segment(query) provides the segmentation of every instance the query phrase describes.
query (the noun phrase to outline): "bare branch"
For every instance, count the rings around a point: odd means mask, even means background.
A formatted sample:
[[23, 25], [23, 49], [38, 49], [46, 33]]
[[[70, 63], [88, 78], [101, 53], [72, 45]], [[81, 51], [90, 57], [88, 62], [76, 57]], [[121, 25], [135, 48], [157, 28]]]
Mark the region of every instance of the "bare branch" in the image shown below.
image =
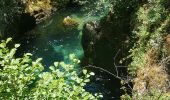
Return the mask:
[[121, 80], [121, 77], [118, 76], [114, 74], [109, 71], [102, 68], [90, 65], [85, 67], [86, 68], [93, 68], [101, 70], [115, 77], [116, 78]]

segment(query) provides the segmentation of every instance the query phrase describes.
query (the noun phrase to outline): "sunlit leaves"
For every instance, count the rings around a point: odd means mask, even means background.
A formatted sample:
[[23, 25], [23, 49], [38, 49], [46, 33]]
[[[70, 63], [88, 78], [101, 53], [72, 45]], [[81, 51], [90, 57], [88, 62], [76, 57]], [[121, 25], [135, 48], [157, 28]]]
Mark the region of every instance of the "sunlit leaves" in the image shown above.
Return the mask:
[[94, 76], [96, 74], [93, 72], [88, 73], [92, 76]]
[[87, 74], [87, 70], [84, 69], [83, 72], [83, 74]]
[[71, 63], [67, 64], [63, 62], [55, 62], [54, 65], [49, 67], [50, 71], [46, 72], [42, 71], [44, 70], [44, 66], [41, 64], [42, 58], [38, 58], [37, 60], [33, 61], [31, 58], [32, 54], [28, 53], [24, 54], [24, 56], [20, 58], [15, 58], [15, 55], [17, 48], [21, 45], [17, 44], [13, 47], [15, 48], [10, 49], [6, 46], [9, 41], [11, 41], [11, 39], [7, 39], [7, 41], [3, 41], [0, 45], [0, 95], [0, 99], [5, 100], [14, 100], [18, 99], [25, 100], [90, 100], [90, 99], [94, 100], [100, 97], [98, 94], [95, 96], [86, 91], [83, 87], [87, 84], [86, 83], [90, 81], [89, 77], [95, 73], [89, 73], [86, 69], [81, 72], [80, 68], [78, 68], [77, 64], [81, 62], [76, 58], [74, 54], [70, 54]]

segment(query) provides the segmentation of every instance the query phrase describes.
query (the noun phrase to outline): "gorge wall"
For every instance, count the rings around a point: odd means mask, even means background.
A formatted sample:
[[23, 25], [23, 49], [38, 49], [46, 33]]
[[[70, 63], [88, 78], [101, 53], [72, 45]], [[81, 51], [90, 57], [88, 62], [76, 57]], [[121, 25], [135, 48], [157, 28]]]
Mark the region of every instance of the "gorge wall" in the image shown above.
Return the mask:
[[[133, 21], [132, 17], [134, 17], [135, 12], [138, 8], [139, 3], [141, 2], [135, 2], [131, 3], [131, 2], [124, 1], [122, 2], [118, 2], [121, 4], [115, 4], [109, 14], [100, 21], [99, 23], [95, 22], [90, 22], [85, 24], [84, 26], [82, 39], [82, 43], [84, 51], [85, 58], [84, 59], [84, 64], [86, 65], [90, 64], [107, 70], [113, 73], [117, 73], [115, 71], [115, 66], [117, 66], [120, 74], [126, 73], [126, 66], [130, 63], [130, 59], [123, 60], [129, 55], [129, 50], [133, 45], [132, 33], [133, 25]], [[120, 6], [123, 5], [125, 6]]]

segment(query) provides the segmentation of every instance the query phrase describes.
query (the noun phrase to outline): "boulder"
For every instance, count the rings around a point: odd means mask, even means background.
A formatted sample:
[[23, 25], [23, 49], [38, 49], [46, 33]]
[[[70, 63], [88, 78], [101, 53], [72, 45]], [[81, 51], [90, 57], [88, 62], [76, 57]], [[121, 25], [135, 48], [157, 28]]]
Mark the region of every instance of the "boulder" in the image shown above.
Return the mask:
[[63, 23], [64, 27], [68, 29], [68, 28], [71, 29], [77, 28], [79, 24], [78, 23], [76, 20], [68, 16], [64, 18]]
[[26, 0], [28, 1], [23, 1], [23, 2], [25, 6], [25, 11], [26, 13], [30, 13], [30, 15], [35, 17], [37, 22], [38, 23], [50, 16], [50, 15], [52, 12], [52, 7], [53, 9], [52, 2], [51, 0]]

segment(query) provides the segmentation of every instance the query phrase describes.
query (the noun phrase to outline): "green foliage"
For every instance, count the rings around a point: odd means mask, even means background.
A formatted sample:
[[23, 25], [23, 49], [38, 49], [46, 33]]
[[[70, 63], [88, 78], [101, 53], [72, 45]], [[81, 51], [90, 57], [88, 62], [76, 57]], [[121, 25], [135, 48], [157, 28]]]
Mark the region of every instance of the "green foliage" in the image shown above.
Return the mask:
[[128, 11], [129, 10], [133, 10], [130, 8], [137, 8], [139, 3], [139, 1], [137, 0], [129, 0], [131, 1], [123, 0], [113, 0], [112, 2], [114, 11], [119, 18], [121, 14], [122, 16], [123, 13]]
[[20, 58], [15, 58], [15, 54], [17, 49], [20, 45], [16, 44], [14, 48], [11, 49], [7, 47], [7, 44], [12, 40], [9, 37], [6, 41], [2, 41], [0, 45], [0, 99], [5, 100], [11, 100], [15, 99], [20, 100], [26, 99], [27, 100], [60, 100], [87, 100], [92, 99], [94, 100], [100, 97], [102, 95], [96, 94], [95, 96], [86, 91], [83, 87], [87, 84], [86, 83], [90, 81], [89, 78], [92, 75], [94, 75], [94, 73], [88, 73], [86, 69], [81, 72], [81, 70], [77, 65], [80, 61], [75, 58], [75, 55], [71, 54], [69, 59], [73, 62], [71, 64], [67, 64], [63, 62], [55, 62], [54, 65], [49, 67], [50, 71], [46, 72], [43, 71], [44, 68], [41, 62], [42, 59], [40, 58], [35, 61], [34, 62], [31, 58], [32, 55], [29, 53], [24, 54], [24, 56]]
[[131, 73], [132, 74], [134, 75], [137, 69], [145, 64], [144, 56], [146, 52], [152, 48], [153, 48], [158, 51], [159, 53], [162, 46], [163, 39], [162, 37], [167, 34], [167, 33], [166, 29], [169, 24], [170, 18], [169, 12], [167, 8], [164, 6], [169, 2], [166, 0], [156, 0], [152, 1], [153, 0], [149, 1], [145, 4], [140, 7], [136, 14], [137, 15], [136, 22], [136, 27], [133, 32], [138, 40], [133, 49], [131, 50], [132, 54], [131, 56], [132, 56], [133, 61], [130, 66], [129, 69]]
[[137, 98], [135, 99], [144, 100], [169, 100], [170, 99], [170, 95], [167, 93], [162, 93], [161, 91], [153, 90], [149, 93], [145, 94], [141, 96], [140, 95], [136, 96]]
[[[143, 90], [138, 89], [137, 91], [133, 91], [133, 97], [131, 98], [127, 95], [123, 95], [124, 100], [137, 100], [156, 100], [154, 99], [161, 100], [169, 100], [170, 97], [166, 90], [164, 92], [163, 88], [156, 88], [158, 83], [154, 83], [155, 80], [153, 79], [159, 78], [155, 76], [160, 74], [158, 73], [154, 73], [155, 74], [151, 75], [151, 68], [155, 70], [160, 67], [160, 66], [163, 67], [164, 69], [165, 65], [161, 66], [161, 64], [162, 59], [165, 59], [164, 52], [163, 53], [164, 38], [168, 33], [168, 29], [170, 21], [170, 12], [167, 6], [169, 2], [168, 0], [148, 0], [142, 5], [140, 5], [139, 9], [136, 13], [135, 23], [135, 27], [133, 31], [134, 36], [135, 34], [135, 39], [137, 40], [133, 47], [130, 51], [131, 53], [132, 61], [130, 65], [129, 66], [129, 71], [131, 75], [137, 76], [136, 79], [140, 79], [139, 80], [138, 84], [135, 80], [135, 85], [139, 85], [140, 88], [141, 86]], [[149, 87], [148, 83], [148, 80], [153, 82], [152, 86]], [[145, 84], [140, 86], [140, 82], [141, 84], [142, 82], [147, 84]], [[149, 76], [154, 76], [149, 80]], [[146, 73], [140, 74], [142, 71]], [[168, 73], [164, 72], [164, 76]], [[156, 64], [156, 67], [154, 67], [154, 64]], [[149, 70], [146, 70], [148, 66]], [[163, 87], [166, 89], [169, 87]], [[158, 72], [161, 70], [159, 68]], [[147, 78], [143, 78], [143, 76], [145, 77]], [[152, 87], [154, 88], [150, 88], [150, 87]]]
[[170, 94], [167, 93], [167, 94], [156, 91], [151, 91], [153, 92], [149, 94], [145, 94], [141, 96], [139, 95], [135, 97], [137, 98], [133, 98], [126, 94], [121, 96], [121, 100], [169, 100], [170, 96]]
[[21, 0], [0, 0], [0, 21], [2, 22], [9, 23], [7, 22], [12, 21], [14, 15], [23, 13], [24, 9], [23, 5], [23, 1]]

